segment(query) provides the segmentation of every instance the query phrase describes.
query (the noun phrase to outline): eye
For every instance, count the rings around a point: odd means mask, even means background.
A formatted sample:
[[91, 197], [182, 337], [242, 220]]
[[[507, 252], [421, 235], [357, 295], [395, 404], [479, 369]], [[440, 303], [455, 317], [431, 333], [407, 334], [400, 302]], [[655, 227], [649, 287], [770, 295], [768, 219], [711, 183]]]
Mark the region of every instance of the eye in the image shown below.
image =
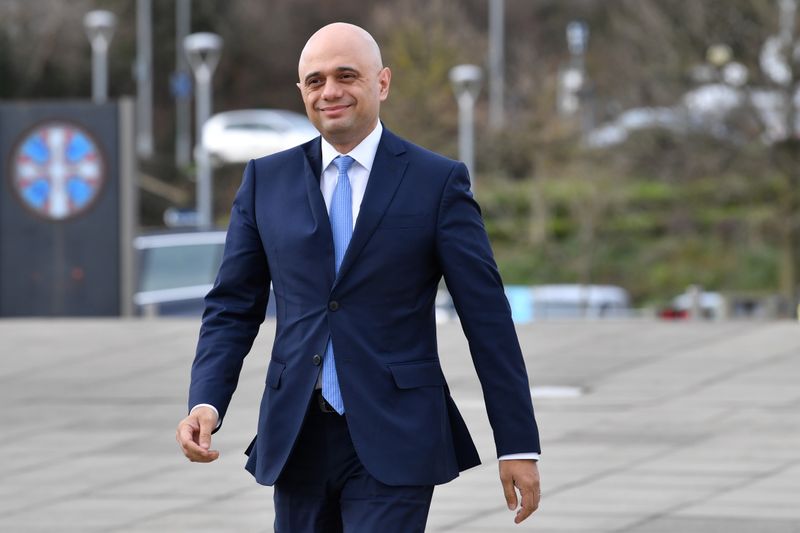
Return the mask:
[[306, 86], [310, 88], [316, 87], [320, 85], [322, 82], [321, 78], [312, 78], [306, 81]]
[[356, 79], [357, 77], [355, 73], [349, 72], [348, 73], [344, 73], [339, 76], [339, 79], [343, 81], [351, 81]]

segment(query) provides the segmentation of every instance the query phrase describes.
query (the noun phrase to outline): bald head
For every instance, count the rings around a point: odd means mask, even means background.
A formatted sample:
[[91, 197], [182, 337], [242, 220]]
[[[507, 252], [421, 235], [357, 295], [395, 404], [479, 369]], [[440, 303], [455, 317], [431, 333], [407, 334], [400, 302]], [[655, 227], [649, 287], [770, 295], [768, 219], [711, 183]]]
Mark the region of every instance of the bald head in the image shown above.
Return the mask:
[[377, 126], [380, 103], [387, 98], [391, 77], [391, 71], [383, 65], [379, 47], [371, 35], [360, 27], [345, 23], [335, 23], [323, 27], [311, 36], [302, 51], [298, 65], [299, 80], [298, 84], [309, 118], [324, 138], [342, 154], [346, 154], [366, 137]]
[[301, 52], [298, 68], [301, 83], [303, 79], [303, 65], [316, 58], [322, 53], [328, 53], [337, 50], [360, 56], [362, 60], [371, 65], [376, 72], [381, 69], [383, 65], [380, 49], [377, 43], [371, 35], [361, 27], [348, 23], [336, 22], [323, 27], [313, 34], [309, 39]]

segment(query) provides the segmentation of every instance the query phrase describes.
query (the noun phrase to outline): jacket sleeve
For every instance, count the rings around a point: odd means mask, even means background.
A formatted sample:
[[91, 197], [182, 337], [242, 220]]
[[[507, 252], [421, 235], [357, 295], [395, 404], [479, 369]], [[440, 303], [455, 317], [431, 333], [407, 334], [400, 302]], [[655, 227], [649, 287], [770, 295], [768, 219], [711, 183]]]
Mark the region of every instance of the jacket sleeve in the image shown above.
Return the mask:
[[466, 166], [459, 162], [453, 167], [444, 188], [437, 218], [437, 253], [444, 277], [469, 344], [471, 354], [482, 388], [498, 456], [526, 452], [540, 452], [539, 436], [533, 410], [527, 373], [501, 280], [481, 217], [480, 208], [473, 198]]
[[222, 261], [215, 283], [205, 299], [205, 306], [196, 354], [192, 367], [189, 397], [189, 408], [201, 403], [213, 405], [218, 411], [221, 423], [237, 384], [244, 357], [248, 354], [265, 316], [271, 280], [266, 256], [255, 219], [255, 166], [252, 159], [245, 169], [242, 184], [234, 200]]

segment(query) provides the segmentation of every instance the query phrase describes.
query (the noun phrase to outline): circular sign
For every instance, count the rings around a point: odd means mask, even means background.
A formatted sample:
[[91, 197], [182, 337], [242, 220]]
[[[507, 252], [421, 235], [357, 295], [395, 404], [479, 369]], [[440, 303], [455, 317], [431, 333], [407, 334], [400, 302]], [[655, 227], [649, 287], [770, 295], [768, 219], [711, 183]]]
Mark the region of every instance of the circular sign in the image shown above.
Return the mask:
[[104, 160], [97, 144], [86, 130], [74, 124], [53, 121], [42, 124], [26, 135], [17, 146], [12, 159], [13, 170], [12, 177], [14, 187], [23, 203], [37, 214], [51, 220], [61, 221], [77, 215], [87, 210], [97, 198], [104, 182]]

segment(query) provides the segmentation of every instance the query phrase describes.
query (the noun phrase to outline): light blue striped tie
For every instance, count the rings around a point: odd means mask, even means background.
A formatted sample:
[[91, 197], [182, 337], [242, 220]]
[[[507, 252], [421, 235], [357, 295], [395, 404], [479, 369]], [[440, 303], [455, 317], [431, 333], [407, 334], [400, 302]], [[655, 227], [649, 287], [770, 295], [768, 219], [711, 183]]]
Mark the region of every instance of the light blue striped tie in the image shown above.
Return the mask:
[[[330, 208], [330, 217], [334, 243], [335, 255], [335, 272], [338, 273], [353, 232], [352, 193], [350, 182], [347, 172], [354, 160], [349, 156], [339, 156], [333, 160], [339, 171], [336, 186], [334, 190]], [[329, 338], [327, 345], [322, 371], [322, 395], [339, 414], [344, 414], [344, 406], [335, 364], [334, 353], [331, 339]]]

